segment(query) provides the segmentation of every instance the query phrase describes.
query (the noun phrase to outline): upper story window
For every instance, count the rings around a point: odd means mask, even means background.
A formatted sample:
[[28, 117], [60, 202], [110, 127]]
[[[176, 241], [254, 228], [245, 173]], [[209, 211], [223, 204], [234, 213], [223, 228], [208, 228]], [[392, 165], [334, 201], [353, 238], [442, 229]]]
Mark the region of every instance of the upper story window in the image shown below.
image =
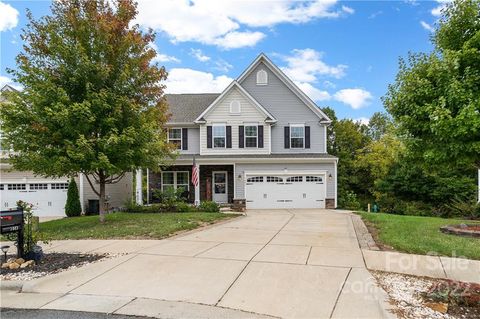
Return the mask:
[[230, 113], [233, 114], [239, 115], [241, 112], [241, 105], [239, 101], [235, 100], [230, 102]]
[[225, 148], [226, 146], [226, 126], [223, 124], [216, 124], [218, 125], [213, 125], [213, 147], [216, 148]]
[[255, 148], [257, 147], [258, 133], [258, 126], [256, 125], [246, 125], [245, 128], [245, 147], [251, 147]]
[[174, 144], [175, 144], [177, 149], [182, 149], [182, 129], [180, 128], [170, 128], [168, 131], [168, 142]]
[[290, 147], [293, 148], [304, 148], [305, 144], [305, 126], [302, 124], [294, 124], [290, 125]]
[[262, 69], [263, 70], [259, 70], [256, 75], [256, 84], [259, 85], [267, 85], [268, 83], [268, 75], [266, 71]]

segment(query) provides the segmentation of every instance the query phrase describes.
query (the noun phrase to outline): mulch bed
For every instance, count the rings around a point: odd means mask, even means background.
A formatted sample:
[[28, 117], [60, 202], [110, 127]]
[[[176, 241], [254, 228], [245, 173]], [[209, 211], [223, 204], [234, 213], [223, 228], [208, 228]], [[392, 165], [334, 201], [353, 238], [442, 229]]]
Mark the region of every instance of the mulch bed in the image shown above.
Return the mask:
[[[0, 278], [6, 280], [28, 280], [44, 276], [48, 274], [56, 273], [73, 267], [80, 267], [90, 263], [95, 262], [108, 256], [107, 254], [82, 254], [60, 253], [46, 253], [43, 259], [32, 267], [13, 269], [0, 269]], [[11, 257], [16, 257], [13, 255], [7, 256], [7, 260]], [[4, 262], [3, 256], [1, 259]]]

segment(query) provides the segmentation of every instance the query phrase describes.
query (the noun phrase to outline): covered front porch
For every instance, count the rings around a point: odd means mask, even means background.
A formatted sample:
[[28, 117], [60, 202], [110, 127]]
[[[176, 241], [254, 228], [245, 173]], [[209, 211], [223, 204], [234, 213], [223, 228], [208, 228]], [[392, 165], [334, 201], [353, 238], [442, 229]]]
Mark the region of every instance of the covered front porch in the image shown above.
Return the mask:
[[[232, 203], [234, 196], [234, 164], [205, 165], [197, 164], [199, 171], [199, 191], [198, 196], [200, 201], [214, 201], [220, 204]], [[194, 203], [196, 199], [195, 188], [192, 182], [192, 165], [173, 165], [175, 166], [162, 167], [160, 172], [148, 172], [148, 203], [156, 203], [160, 201], [160, 194], [170, 188], [175, 190], [184, 189], [183, 195], [187, 202]]]

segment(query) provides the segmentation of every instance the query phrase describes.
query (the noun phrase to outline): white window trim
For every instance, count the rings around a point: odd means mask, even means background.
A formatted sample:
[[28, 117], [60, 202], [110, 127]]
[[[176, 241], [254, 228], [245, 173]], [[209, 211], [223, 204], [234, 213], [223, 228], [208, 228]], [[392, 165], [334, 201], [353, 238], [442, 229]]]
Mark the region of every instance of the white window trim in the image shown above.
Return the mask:
[[[213, 124], [212, 127], [212, 148], [222, 149], [226, 149], [227, 139], [226, 124]], [[219, 138], [224, 138], [224, 145], [223, 147], [217, 146], [215, 146], [215, 139], [216, 137]], [[215, 127], [223, 127], [224, 129], [224, 135], [222, 136], [218, 135], [218, 136], [215, 135]]]
[[[230, 102], [230, 114], [233, 115], [241, 115], [241, 105], [240, 101], [236, 100], [234, 100]], [[236, 103], [234, 102], [238, 103], [238, 112], [234, 112], [233, 108], [232, 107], [233, 103]]]
[[[258, 148], [258, 126], [260, 126], [256, 123], [245, 123], [244, 126], [244, 148], [249, 148], [251, 149]], [[246, 140], [247, 141], [246, 127], [249, 127], [247, 126], [252, 126], [256, 127], [256, 137], [255, 135], [256, 141], [256, 145], [255, 147], [251, 146], [247, 146]], [[250, 137], [255, 137], [253, 136], [247, 136]]]
[[[257, 71], [256, 76], [256, 85], [268, 85], [268, 73], [263, 69], [261, 69]], [[259, 73], [261, 73], [261, 72], [265, 74], [265, 82], [259, 82]]]
[[[176, 191], [178, 189], [178, 185], [185, 186], [183, 185], [187, 185], [187, 191], [190, 191], [190, 172], [188, 171], [162, 171], [161, 174], [161, 190], [164, 191], [164, 185], [173, 185], [173, 186]], [[179, 173], [187, 173], [187, 184], [178, 184], [177, 175]], [[162, 176], [166, 173], [173, 173], [173, 184], [164, 184], [164, 176]]]
[[[171, 141], [175, 141], [180, 140], [180, 147], [176, 150], [182, 150], [183, 148], [183, 130], [182, 128], [174, 127], [172, 128], [168, 128], [167, 140], [170, 144]], [[172, 139], [170, 137], [170, 130], [175, 130], [180, 130], [180, 138]]]
[[[290, 148], [293, 149], [305, 149], [305, 125], [303, 124], [290, 124], [290, 134], [289, 139], [290, 137]], [[303, 143], [302, 147], [292, 147], [292, 132], [292, 127], [302, 127], [303, 129]], [[300, 138], [298, 137], [293, 137], [294, 138]]]

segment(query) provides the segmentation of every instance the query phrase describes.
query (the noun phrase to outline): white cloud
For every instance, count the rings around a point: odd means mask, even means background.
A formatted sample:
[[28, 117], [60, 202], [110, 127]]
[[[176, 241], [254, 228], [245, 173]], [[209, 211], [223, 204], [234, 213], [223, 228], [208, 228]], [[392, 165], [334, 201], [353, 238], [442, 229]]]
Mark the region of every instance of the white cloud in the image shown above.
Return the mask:
[[256, 32], [245, 31], [245, 32], [232, 31], [221, 37], [214, 40], [213, 43], [222, 48], [227, 49], [232, 49], [244, 47], [250, 47], [254, 46], [265, 37], [264, 33], [256, 31]]
[[357, 123], [361, 124], [368, 125], [370, 120], [368, 119], [370, 118], [362, 117], [358, 117], [360, 118], [352, 119], [352, 120]]
[[222, 91], [231, 83], [233, 79], [225, 75], [215, 76], [211, 73], [185, 68], [174, 68], [169, 71], [169, 74], [166, 83], [166, 93], [217, 93]]
[[426, 30], [430, 32], [434, 32], [434, 28], [429, 24], [426, 22], [422, 20], [423, 21], [420, 21], [421, 26]]
[[342, 12], [352, 11], [347, 7], [341, 10], [335, 9], [337, 0], [298, 1], [292, 0], [260, 1], [226, 0], [219, 1], [203, 0], [164, 0], [160, 1], [148, 0], [140, 0], [138, 4], [139, 13], [135, 21], [143, 27], [166, 33], [173, 42], [197, 41], [204, 44], [215, 45], [227, 49], [249, 46], [253, 46], [264, 38], [265, 34], [251, 28], [272, 27], [281, 23], [291, 23], [296, 24], [308, 22], [315, 19], [326, 18], [338, 18]]
[[303, 82], [295, 82], [296, 85], [308, 96], [314, 101], [323, 101], [331, 99], [330, 95], [327, 91], [323, 91], [316, 88], [309, 83]]
[[287, 63], [286, 67], [281, 68], [293, 81], [304, 82], [312, 82], [316, 81], [318, 76], [330, 76], [336, 78], [344, 77], [347, 66], [342, 64], [335, 66], [330, 66], [325, 63], [322, 60], [323, 53], [316, 51], [313, 49], [308, 48], [306, 49], [295, 49], [292, 51], [292, 55], [282, 57]]
[[190, 51], [190, 55], [196, 58], [198, 61], [203, 62], [209, 61], [211, 58], [203, 53], [201, 49], [193, 49], [193, 47]]
[[338, 101], [351, 106], [354, 109], [359, 109], [368, 105], [373, 97], [371, 93], [363, 89], [357, 88], [351, 89], [344, 89], [340, 90], [335, 93], [334, 98]]
[[352, 8], [344, 5], [342, 5], [342, 10], [346, 13], [348, 14], [352, 14], [356, 11]]
[[378, 16], [383, 14], [383, 11], [377, 11], [369, 15], [368, 19], [374, 19]]
[[232, 69], [233, 67], [233, 65], [232, 65], [226, 61], [222, 59], [221, 59], [217, 61], [216, 60], [214, 69], [215, 69], [224, 73], [225, 73]]
[[434, 16], [439, 17], [442, 13], [442, 11], [447, 5], [448, 4], [454, 0], [437, 0], [435, 1], [439, 4], [436, 7], [431, 10], [431, 14]]
[[155, 43], [151, 42], [149, 45], [152, 49], [156, 51], [156, 55], [152, 60], [151, 62], [156, 62], [160, 63], [169, 62], [173, 62], [177, 63], [181, 62], [178, 58], [164, 54], [160, 53], [158, 47]]
[[12, 29], [16, 27], [18, 23], [18, 20], [19, 12], [14, 8], [10, 5], [2, 2], [0, 0], [0, 32]]
[[336, 84], [333, 83], [333, 82], [326, 80], [323, 83], [323, 85], [324, 87], [333, 89], [336, 88]]

